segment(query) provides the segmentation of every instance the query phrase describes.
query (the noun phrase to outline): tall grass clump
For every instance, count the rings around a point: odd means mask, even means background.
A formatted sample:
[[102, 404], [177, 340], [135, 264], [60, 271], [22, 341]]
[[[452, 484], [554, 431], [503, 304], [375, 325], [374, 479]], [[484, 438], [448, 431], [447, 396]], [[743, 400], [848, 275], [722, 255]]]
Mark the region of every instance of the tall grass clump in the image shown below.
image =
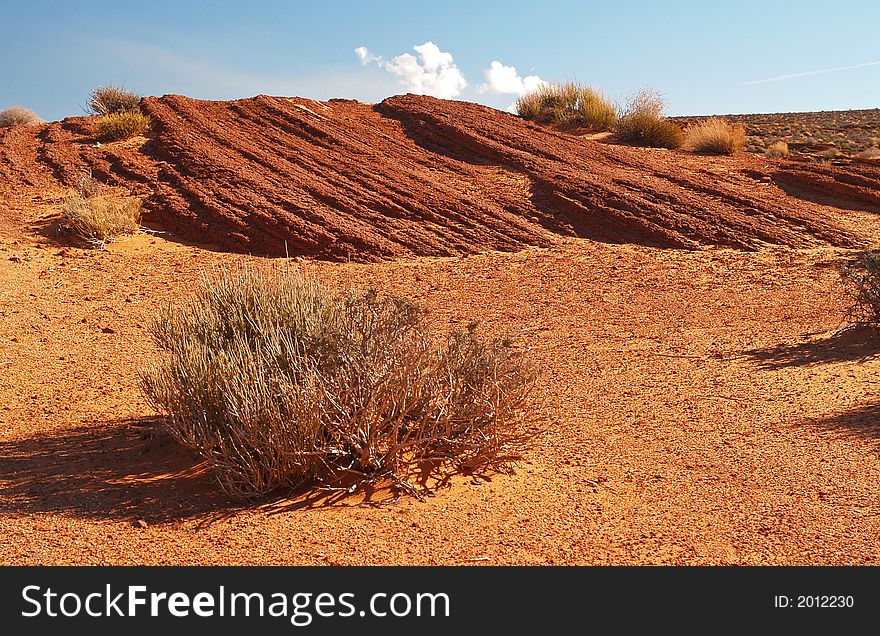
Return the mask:
[[91, 112], [103, 116], [138, 111], [141, 96], [120, 86], [110, 84], [94, 88], [89, 95], [88, 105]]
[[731, 155], [744, 149], [746, 144], [745, 128], [741, 125], [734, 125], [719, 117], [711, 117], [706, 120], [689, 126], [685, 132], [685, 144], [687, 148], [699, 153]]
[[605, 131], [612, 127], [616, 118], [616, 111], [612, 103], [597, 90], [574, 82], [564, 83], [544, 83], [533, 91], [522, 96], [517, 100], [515, 108], [518, 116], [543, 124], [552, 124], [564, 128], [581, 127], [596, 131]]
[[428, 334], [422, 310], [406, 301], [370, 293], [332, 293], [311, 279], [287, 270], [260, 271], [244, 268], [206, 274], [189, 302], [164, 308], [151, 329], [164, 358], [140, 374], [144, 396], [166, 417], [165, 426], [173, 438], [205, 459], [226, 492], [246, 497], [307, 483], [328, 486], [344, 480], [351, 484], [390, 479], [402, 490], [417, 494], [406, 478], [417, 465], [471, 468], [505, 462], [523, 439], [518, 418], [535, 374], [509, 340], [479, 338], [473, 325], [437, 341]]
[[839, 271], [844, 283], [845, 290], [851, 301], [846, 313], [847, 319], [855, 325], [880, 329], [880, 250], [870, 250], [862, 253], [854, 259], [844, 264]]
[[765, 151], [765, 155], [770, 158], [783, 158], [788, 156], [790, 152], [787, 142], [779, 140], [767, 147]]
[[151, 122], [150, 118], [138, 111], [128, 111], [104, 115], [98, 119], [97, 126], [99, 137], [106, 141], [120, 141], [146, 134], [150, 128]]
[[38, 115], [31, 110], [21, 106], [13, 106], [0, 111], [0, 128], [8, 128], [21, 125], [26, 126], [35, 125], [45, 123]]
[[102, 246], [123, 236], [137, 233], [140, 229], [141, 201], [135, 198], [116, 198], [96, 196], [83, 196], [78, 193], [69, 198], [62, 210], [65, 226], [80, 238], [95, 247]]
[[684, 138], [681, 128], [663, 116], [665, 101], [663, 95], [654, 89], [646, 88], [632, 95], [620, 110], [619, 116], [614, 127], [615, 137], [622, 142], [643, 146], [676, 149], [682, 146]]

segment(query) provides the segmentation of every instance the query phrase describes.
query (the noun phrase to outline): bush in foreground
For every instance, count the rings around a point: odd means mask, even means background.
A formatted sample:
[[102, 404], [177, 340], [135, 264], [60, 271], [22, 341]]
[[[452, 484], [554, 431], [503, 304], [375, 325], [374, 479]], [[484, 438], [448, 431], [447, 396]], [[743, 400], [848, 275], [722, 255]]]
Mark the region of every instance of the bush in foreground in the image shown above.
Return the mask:
[[643, 146], [673, 149], [681, 148], [683, 141], [683, 133], [681, 128], [663, 116], [665, 101], [662, 94], [655, 90], [647, 88], [641, 90], [629, 97], [625, 105], [621, 109], [620, 116], [615, 125], [614, 130], [616, 138], [621, 142]]
[[516, 111], [519, 116], [543, 124], [553, 124], [564, 128], [581, 127], [596, 131], [605, 131], [611, 128], [616, 118], [615, 106], [598, 91], [575, 82], [547, 83], [540, 86], [535, 90], [519, 98], [516, 103]]
[[145, 135], [149, 129], [151, 121], [149, 117], [138, 111], [129, 111], [105, 115], [99, 118], [97, 125], [100, 138], [106, 141], [122, 141], [136, 136]]
[[140, 229], [141, 203], [139, 199], [123, 199], [94, 196], [86, 197], [77, 194], [69, 198], [62, 211], [65, 224], [72, 232], [93, 246], [101, 246], [122, 236], [137, 233]]
[[248, 268], [205, 276], [191, 301], [181, 306], [168, 306], [151, 329], [166, 358], [142, 372], [141, 385], [146, 398], [166, 417], [166, 427], [174, 439], [206, 459], [224, 490], [238, 496], [255, 496], [280, 487], [312, 483], [329, 486], [345, 476], [354, 484], [389, 478], [406, 492], [418, 493], [405, 479], [410, 469], [425, 460], [467, 468], [503, 463], [524, 438], [517, 424], [521, 407], [535, 376], [509, 340], [481, 340], [474, 328], [449, 334], [440, 345], [428, 336], [421, 310], [405, 301], [375, 294], [332, 294], [312, 280], [287, 271], [263, 273]]
[[92, 113], [105, 116], [108, 115], [138, 111], [141, 96], [124, 88], [110, 84], [105, 86], [96, 87], [91, 91], [88, 102], [89, 108]]
[[744, 149], [746, 144], [745, 128], [740, 125], [733, 125], [719, 117], [712, 117], [704, 121], [691, 125], [685, 132], [685, 144], [687, 148], [699, 153], [731, 155]]
[[29, 109], [19, 106], [14, 106], [0, 111], [0, 128], [7, 128], [20, 125], [28, 126], [46, 123], [38, 115]]
[[870, 250], [863, 253], [851, 261], [846, 263], [839, 269], [847, 293], [851, 300], [851, 304], [846, 313], [847, 319], [855, 325], [880, 328], [880, 250]]
[[780, 140], [767, 147], [765, 151], [765, 155], [770, 158], [783, 158], [788, 156], [790, 152], [788, 145], [785, 141]]

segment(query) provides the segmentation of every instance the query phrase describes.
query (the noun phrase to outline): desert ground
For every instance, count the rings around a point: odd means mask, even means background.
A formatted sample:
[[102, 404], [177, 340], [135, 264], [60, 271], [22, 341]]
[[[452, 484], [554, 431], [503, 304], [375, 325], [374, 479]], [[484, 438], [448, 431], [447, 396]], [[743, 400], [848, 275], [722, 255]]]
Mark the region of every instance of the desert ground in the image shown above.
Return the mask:
[[[873, 149], [880, 148], [880, 109], [855, 109], [846, 111], [830, 111], [744, 115], [723, 115], [725, 120], [743, 126], [747, 135], [748, 151], [761, 154], [776, 141], [786, 142], [793, 156], [821, 161], [847, 161]], [[706, 119], [705, 117], [677, 117], [673, 120], [684, 126]], [[874, 162], [880, 158], [880, 154], [871, 153]]]
[[[170, 95], [143, 101], [156, 125], [148, 137], [108, 145], [96, 141], [89, 117], [0, 133], [0, 564], [484, 564], [715, 564], [782, 565], [880, 564], [880, 438], [879, 339], [867, 330], [844, 329], [847, 304], [837, 267], [863, 249], [880, 246], [880, 167], [861, 163], [834, 165], [754, 156], [706, 157], [687, 152], [623, 147], [552, 132], [487, 107], [414, 96], [394, 97], [378, 105], [276, 98], [209, 103]], [[541, 371], [528, 419], [538, 433], [510, 474], [453, 475], [423, 500], [376, 490], [282, 492], [253, 503], [227, 498], [193, 455], [173, 443], [138, 390], [138, 369], [161, 355], [147, 330], [160, 305], [188, 296], [201, 271], [245, 261], [262, 268], [285, 262], [335, 288], [373, 288], [423, 303], [438, 330], [479, 320], [481, 333], [508, 335], [527, 348]], [[83, 169], [119, 195], [144, 197], [146, 232], [95, 250], [63, 232], [59, 211]]]

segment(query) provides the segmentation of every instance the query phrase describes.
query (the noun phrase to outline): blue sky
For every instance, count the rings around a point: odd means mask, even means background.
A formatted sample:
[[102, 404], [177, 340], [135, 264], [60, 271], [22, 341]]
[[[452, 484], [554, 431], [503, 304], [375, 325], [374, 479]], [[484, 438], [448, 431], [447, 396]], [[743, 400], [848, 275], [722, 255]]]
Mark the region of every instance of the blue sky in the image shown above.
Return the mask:
[[[646, 85], [666, 93], [669, 114], [744, 113], [880, 107], [880, 1], [794, 2], [744, 0], [720, 3], [680, 2], [545, 2], [509, 0], [505, 2], [331, 1], [201, 2], [154, 0], [136, 2], [93, 0], [66, 2], [30, 1], [4, 3], [0, 18], [5, 53], [0, 60], [0, 109], [19, 103], [50, 119], [82, 114], [88, 90], [99, 83], [121, 83], [143, 94], [179, 93], [205, 99], [229, 99], [263, 93], [317, 98], [346, 97], [370, 102], [413, 89], [508, 108], [528, 76], [550, 81], [575, 79], [598, 87], [615, 100]], [[494, 60], [498, 76], [485, 77]], [[434, 43], [419, 54], [412, 47]]]

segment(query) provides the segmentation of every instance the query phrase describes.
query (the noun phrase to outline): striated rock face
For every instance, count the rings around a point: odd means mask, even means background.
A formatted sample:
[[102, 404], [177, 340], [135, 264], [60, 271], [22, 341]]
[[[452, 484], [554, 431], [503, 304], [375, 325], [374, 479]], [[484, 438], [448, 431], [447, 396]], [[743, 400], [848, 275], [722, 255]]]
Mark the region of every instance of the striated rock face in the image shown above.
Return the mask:
[[828, 245], [851, 247], [861, 242], [834, 222], [843, 209], [880, 212], [880, 169], [869, 165], [830, 166], [766, 159], [749, 155], [721, 158], [671, 151], [616, 146], [549, 131], [502, 112], [475, 104], [409, 95], [393, 97], [375, 106], [340, 99], [327, 102], [266, 96], [227, 102], [203, 101], [172, 95], [144, 99], [142, 107], [154, 120], [150, 140], [98, 145], [92, 118], [72, 118], [42, 127], [0, 131], [0, 197], [11, 199], [29, 189], [73, 184], [78, 172], [88, 168], [97, 179], [146, 196], [147, 221], [184, 238], [223, 249], [269, 255], [309, 255], [327, 259], [377, 260], [409, 255], [444, 255], [552, 244], [561, 235], [665, 247], [724, 246], [751, 249], [770, 244], [797, 247]]

